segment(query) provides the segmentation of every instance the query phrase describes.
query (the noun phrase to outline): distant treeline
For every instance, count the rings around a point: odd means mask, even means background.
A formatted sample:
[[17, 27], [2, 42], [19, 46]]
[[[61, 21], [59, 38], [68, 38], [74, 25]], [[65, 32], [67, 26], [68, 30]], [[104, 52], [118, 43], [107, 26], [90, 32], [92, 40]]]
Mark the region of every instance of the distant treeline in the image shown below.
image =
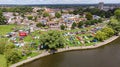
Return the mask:
[[14, 12], [23, 13], [28, 12], [32, 12], [33, 8], [31, 7], [10, 7], [6, 8], [0, 8], [0, 11], [5, 12]]
[[117, 8], [111, 9], [107, 11], [101, 10], [97, 8], [84, 8], [86, 9], [82, 8], [78, 8], [73, 11], [69, 13], [72, 14], [76, 14], [74, 15], [80, 14], [81, 15], [85, 13], [86, 12], [88, 12], [92, 14], [93, 15], [97, 15], [102, 17], [109, 18], [114, 15], [114, 11], [117, 9], [119, 8]]
[[[87, 4], [81, 5], [76, 5], [74, 4], [69, 6], [69, 4], [67, 5], [40, 5], [42, 6], [46, 6], [50, 8], [54, 8], [55, 10], [55, 8], [60, 9], [72, 8], [75, 10], [68, 13], [72, 14], [76, 14], [74, 15], [80, 14], [81, 15], [85, 13], [85, 12], [89, 12], [93, 15], [97, 15], [102, 17], [109, 18], [114, 15], [114, 11], [117, 9], [119, 8], [117, 8], [108, 10], [108, 11], [101, 10], [97, 8], [97, 6], [97, 4], [93, 4], [93, 6], [96, 6], [95, 8], [90, 8], [87, 6], [92, 6], [92, 3], [91, 5], [85, 5]], [[27, 12], [32, 12], [33, 8], [31, 7], [35, 5], [28, 5], [30, 6], [26, 5], [25, 6], [23, 5], [20, 6], [10, 7], [3, 8], [5, 7], [1, 8], [0, 7], [0, 11], [5, 12], [14, 12], [23, 13], [23, 14]], [[83, 7], [84, 6], [86, 7]]]
[[[72, 8], [85, 7], [90, 7], [91, 6], [98, 7], [98, 4], [30, 4], [24, 5], [20, 5], [6, 4], [1, 4], [0, 7], [42, 7], [55, 8]], [[104, 6], [120, 6], [120, 4], [104, 4]]]

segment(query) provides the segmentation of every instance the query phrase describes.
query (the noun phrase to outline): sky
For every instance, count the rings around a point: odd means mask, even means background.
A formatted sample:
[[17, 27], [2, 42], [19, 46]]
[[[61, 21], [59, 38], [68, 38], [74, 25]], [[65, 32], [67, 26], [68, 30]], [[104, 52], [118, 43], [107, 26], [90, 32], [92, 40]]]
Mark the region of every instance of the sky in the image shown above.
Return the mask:
[[120, 3], [120, 0], [0, 0], [0, 4], [90, 4], [102, 2], [107, 3]]

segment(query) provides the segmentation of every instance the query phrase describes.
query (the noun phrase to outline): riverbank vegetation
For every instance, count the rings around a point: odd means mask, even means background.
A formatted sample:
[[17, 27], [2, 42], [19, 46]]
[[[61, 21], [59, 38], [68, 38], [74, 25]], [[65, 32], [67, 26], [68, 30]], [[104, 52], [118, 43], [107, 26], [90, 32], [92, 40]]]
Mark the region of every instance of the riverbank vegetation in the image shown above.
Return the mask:
[[113, 30], [114, 28], [115, 33], [118, 34], [119, 34], [120, 30], [120, 9], [117, 9], [115, 12], [115, 16], [111, 17], [111, 19], [109, 23], [108, 22], [108, 26], [112, 28]]

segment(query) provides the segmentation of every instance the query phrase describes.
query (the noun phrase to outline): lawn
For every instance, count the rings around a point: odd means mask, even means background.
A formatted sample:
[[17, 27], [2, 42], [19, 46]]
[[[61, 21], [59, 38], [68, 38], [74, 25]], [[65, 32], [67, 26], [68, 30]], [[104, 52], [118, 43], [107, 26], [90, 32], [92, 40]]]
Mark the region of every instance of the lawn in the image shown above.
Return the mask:
[[7, 34], [7, 33], [12, 31], [12, 27], [13, 28], [16, 26], [14, 25], [0, 25], [0, 35], [4, 35]]
[[0, 53], [0, 67], [7, 67], [6, 59], [5, 59], [4, 55], [1, 55]]

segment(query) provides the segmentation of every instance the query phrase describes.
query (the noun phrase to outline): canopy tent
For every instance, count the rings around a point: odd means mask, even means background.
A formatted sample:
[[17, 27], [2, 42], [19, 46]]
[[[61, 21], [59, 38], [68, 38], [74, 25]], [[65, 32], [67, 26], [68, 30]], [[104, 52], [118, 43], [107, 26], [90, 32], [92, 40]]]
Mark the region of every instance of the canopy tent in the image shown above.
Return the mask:
[[19, 32], [19, 36], [27, 36], [27, 33], [25, 32]]

